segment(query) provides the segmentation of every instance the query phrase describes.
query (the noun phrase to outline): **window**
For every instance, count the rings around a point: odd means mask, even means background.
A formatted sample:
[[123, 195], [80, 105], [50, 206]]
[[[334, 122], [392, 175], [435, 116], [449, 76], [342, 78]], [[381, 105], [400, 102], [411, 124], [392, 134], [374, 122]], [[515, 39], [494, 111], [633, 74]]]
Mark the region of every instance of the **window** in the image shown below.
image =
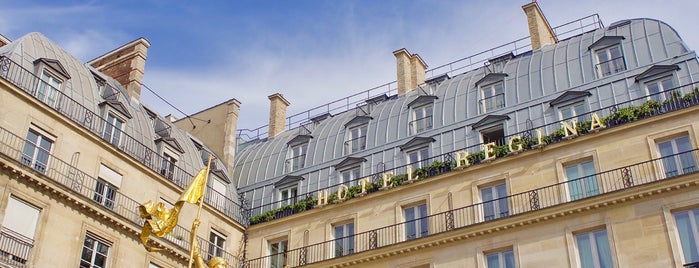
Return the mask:
[[177, 159], [171, 155], [167, 152], [163, 152], [163, 154], [161, 166], [161, 172], [159, 172], [167, 178], [172, 180], [174, 177], [175, 170]]
[[357, 166], [343, 171], [341, 173], [341, 181], [340, 183], [350, 186], [351, 182], [357, 180], [361, 177], [361, 174], [360, 167]]
[[481, 98], [479, 101], [481, 113], [485, 113], [501, 108], [505, 107], [504, 86], [503, 81], [481, 87]]
[[577, 117], [581, 115], [586, 113], [586, 109], [584, 100], [579, 102], [574, 103], [567, 105], [561, 106], [559, 109], [560, 118], [561, 120], [565, 120], [578, 119]]
[[575, 235], [578, 252], [580, 260], [580, 264], [582, 268], [593, 268], [612, 267], [612, 262], [610, 249], [606, 229], [583, 233]]
[[665, 101], [669, 97], [672, 92], [666, 90], [671, 90], [674, 86], [672, 76], [662, 78], [644, 83], [645, 87], [646, 87], [647, 93], [650, 99], [659, 102]]
[[287, 160], [287, 168], [288, 172], [291, 172], [300, 169], [304, 167], [306, 154], [308, 145], [306, 143], [292, 146], [290, 152], [290, 156]]
[[79, 268], [103, 268], [107, 266], [109, 250], [111, 243], [96, 236], [88, 232], [85, 237], [82, 251], [80, 264]]
[[433, 104], [426, 104], [428, 105], [423, 105], [412, 109], [413, 120], [409, 124], [410, 129], [410, 133], [415, 134], [431, 129], [433, 126]]
[[699, 262], [699, 208], [694, 208], [696, 209], [674, 213], [673, 214], [676, 222], [677, 228], [680, 238], [681, 246], [685, 264]]
[[428, 228], [427, 209], [426, 204], [421, 204], [415, 206], [404, 208], [404, 214], [406, 222], [405, 224], [406, 240], [410, 240], [428, 235]]
[[47, 172], [49, 158], [53, 142], [54, 142], [55, 138], [49, 138], [48, 134], [44, 134], [39, 130], [29, 129], [23, 150], [22, 163], [33, 168], [37, 171], [43, 173]]
[[226, 239], [226, 236], [212, 229], [210, 233], [209, 242], [210, 242], [209, 247], [209, 253], [210, 257], [222, 257], [224, 252]]
[[481, 130], [480, 132], [483, 144], [484, 143], [485, 144], [493, 142], [497, 144], [497, 145], [501, 145], [506, 144], [505, 141], [505, 135], [503, 127], [501, 123], [500, 125], [495, 126]]
[[354, 253], [354, 223], [345, 223], [347, 224], [337, 225], [333, 227], [335, 241], [335, 257], [339, 257], [350, 254]]
[[599, 77], [603, 77], [620, 72], [626, 70], [624, 59], [620, 45], [619, 44], [611, 46], [597, 50], [595, 53], [597, 60], [596, 69]]
[[357, 126], [349, 129], [348, 141], [345, 142], [345, 149], [347, 154], [357, 152], [366, 149], [367, 131], [367, 125], [365, 124], [363, 125]]
[[287, 261], [288, 240], [282, 240], [277, 242], [271, 243], [269, 244], [270, 258], [270, 268], [282, 268], [286, 267]]
[[496, 252], [486, 254], [486, 258], [487, 268], [516, 268], [514, 254], [512, 248], [504, 251]]
[[505, 182], [497, 185], [489, 187], [485, 187], [480, 190], [483, 203], [484, 220], [486, 221], [496, 219], [502, 217], [507, 217], [509, 214], [509, 208], [507, 196], [507, 191]]
[[52, 107], [55, 107], [57, 103], [58, 93], [62, 82], [53, 75], [44, 69], [41, 73], [41, 79], [37, 88], [36, 97], [41, 101], [47, 104]]
[[[33, 241], [39, 216], [40, 209], [12, 195], [11, 194], [5, 211], [5, 215], [2, 224], [2, 232], [10, 235], [25, 241]], [[9, 251], [4, 247], [0, 247], [1, 251]], [[13, 252], [10, 248], [9, 253], [21, 253], [19, 252]]]
[[420, 149], [408, 152], [408, 163], [412, 166], [413, 170], [423, 167], [427, 166], [430, 164], [427, 162], [429, 158], [429, 149], [427, 148], [424, 148]]
[[673, 177], [697, 171], [696, 161], [692, 151], [692, 147], [689, 136], [683, 136], [661, 142], [657, 144], [660, 155], [662, 158], [662, 168], [666, 177]]
[[123, 129], [122, 128], [124, 121], [116, 117], [112, 113], [108, 113], [104, 129], [103, 138], [112, 144], [116, 146], [120, 146], [120, 141]]
[[565, 174], [568, 181], [568, 187], [570, 194], [570, 200], [576, 200], [587, 197], [597, 195], [599, 191], [596, 175], [595, 177], [595, 167], [592, 159], [584, 162], [565, 166]]
[[285, 206], [288, 205], [295, 204], [297, 200], [298, 188], [296, 185], [280, 189], [280, 196], [281, 206]]
[[101, 179], [98, 179], [95, 188], [95, 192], [93, 196], [93, 200], [102, 205], [112, 210], [114, 207], [116, 195], [117, 190], [115, 186], [112, 185]]

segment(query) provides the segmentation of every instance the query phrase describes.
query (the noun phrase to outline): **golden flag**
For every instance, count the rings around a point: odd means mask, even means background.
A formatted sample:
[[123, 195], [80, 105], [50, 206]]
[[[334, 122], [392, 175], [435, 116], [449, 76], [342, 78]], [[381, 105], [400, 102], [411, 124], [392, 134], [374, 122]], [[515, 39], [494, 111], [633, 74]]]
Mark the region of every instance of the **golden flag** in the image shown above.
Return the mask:
[[155, 234], [156, 236], [161, 237], [171, 232], [177, 224], [180, 211], [185, 202], [190, 203], [196, 203], [202, 196], [206, 188], [206, 182], [209, 171], [209, 168], [203, 168], [192, 180], [189, 185], [182, 194], [172, 209], [167, 209], [162, 202], [155, 203], [151, 201], [139, 206], [139, 211], [140, 217], [145, 219], [144, 225], [140, 237], [142, 243], [149, 252], [162, 250], [162, 248], [154, 247], [147, 244], [148, 239], [151, 233]]

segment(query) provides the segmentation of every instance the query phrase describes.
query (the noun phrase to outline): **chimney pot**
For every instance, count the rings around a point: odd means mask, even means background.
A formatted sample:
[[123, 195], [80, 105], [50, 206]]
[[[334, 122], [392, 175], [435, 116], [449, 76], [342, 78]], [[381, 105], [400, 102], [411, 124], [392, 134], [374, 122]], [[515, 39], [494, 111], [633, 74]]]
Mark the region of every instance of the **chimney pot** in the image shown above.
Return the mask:
[[275, 93], [275, 94], [268, 96], [270, 103], [270, 108], [269, 129], [268, 133], [270, 138], [275, 136], [284, 131], [286, 127], [285, 120], [286, 122], [286, 109], [290, 104], [280, 93]]
[[396, 58], [397, 74], [397, 86], [398, 94], [401, 95], [406, 93], [416, 88], [420, 85], [425, 83], [425, 72], [427, 65], [418, 54], [410, 54], [407, 49], [402, 48], [393, 52], [393, 53]]
[[546, 45], [554, 44], [558, 41], [551, 27], [536, 1], [532, 1], [534, 2], [527, 4], [522, 7], [527, 17], [528, 27], [530, 34], [532, 50], [538, 50], [542, 47]]

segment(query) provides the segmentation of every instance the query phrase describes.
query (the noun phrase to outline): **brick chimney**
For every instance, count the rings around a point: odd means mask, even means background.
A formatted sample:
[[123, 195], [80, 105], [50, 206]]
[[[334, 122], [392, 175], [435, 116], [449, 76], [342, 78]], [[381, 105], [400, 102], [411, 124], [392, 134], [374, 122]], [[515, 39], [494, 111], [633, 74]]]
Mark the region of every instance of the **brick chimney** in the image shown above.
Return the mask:
[[401, 95], [416, 88], [420, 85], [425, 83], [425, 71], [427, 67], [426, 63], [421, 58], [418, 54], [411, 54], [404, 48], [392, 52], [396, 58], [397, 74], [397, 86], [398, 94]]
[[527, 17], [528, 26], [530, 35], [532, 50], [537, 50], [546, 45], [554, 44], [558, 41], [551, 27], [546, 18], [543, 14], [536, 0], [531, 3], [527, 4], [522, 7]]
[[268, 96], [270, 103], [270, 107], [269, 130], [269, 137], [273, 137], [284, 131], [286, 126], [285, 124], [286, 118], [286, 109], [290, 104], [280, 93], [275, 93], [275, 94]]
[[10, 41], [12, 40], [10, 40], [4, 36], [0, 34], [0, 47], [4, 46], [12, 42]]
[[132, 99], [139, 100], [141, 91], [141, 84], [143, 79], [145, 64], [147, 56], [147, 50], [150, 46], [149, 41], [141, 37], [92, 60], [87, 63], [99, 71], [111, 77], [117, 81], [126, 89], [127, 93]]

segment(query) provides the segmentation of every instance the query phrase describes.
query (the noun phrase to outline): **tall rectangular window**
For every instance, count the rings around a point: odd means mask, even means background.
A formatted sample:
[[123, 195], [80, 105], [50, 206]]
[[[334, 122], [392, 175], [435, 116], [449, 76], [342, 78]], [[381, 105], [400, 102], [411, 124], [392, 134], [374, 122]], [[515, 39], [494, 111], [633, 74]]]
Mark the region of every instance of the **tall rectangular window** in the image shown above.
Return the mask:
[[606, 229], [577, 234], [575, 236], [580, 262], [582, 268], [600, 268], [613, 267], [610, 249]]
[[98, 179], [96, 182], [94, 195], [93, 196], [93, 200], [102, 205], [112, 210], [114, 207], [116, 197], [117, 189], [116, 187], [108, 183], [102, 179]]
[[504, 251], [494, 252], [486, 254], [487, 268], [516, 268], [515, 260], [513, 250], [509, 249]]
[[594, 177], [595, 171], [593, 160], [589, 160], [584, 162], [569, 165], [565, 166], [565, 172], [568, 183], [568, 187], [570, 194], [570, 200], [576, 200], [599, 194], [599, 189], [596, 175]]
[[270, 268], [285, 268], [287, 263], [287, 259], [288, 241], [286, 240], [280, 240], [282, 241], [274, 242], [269, 244], [270, 258]]
[[675, 87], [672, 78], [672, 76], [670, 76], [647, 82], [645, 82], [646, 89], [650, 99], [658, 102], [662, 102], [666, 100], [673, 93], [666, 90], [670, 90]]
[[672, 177], [694, 172], [697, 172], [697, 165], [695, 157], [692, 151], [692, 146], [688, 135], [675, 138], [657, 143], [658, 149], [662, 158], [662, 167], [666, 177]]
[[422, 204], [418, 205], [404, 208], [405, 224], [406, 240], [409, 240], [425, 236], [429, 234], [427, 214], [427, 209], [426, 204]]
[[349, 129], [349, 133], [348, 140], [346, 143], [346, 154], [357, 152], [366, 149], [367, 131], [367, 124], [357, 126]]
[[679, 235], [685, 264], [694, 263], [699, 262], [699, 207], [691, 210], [673, 213], [676, 223]]
[[29, 129], [25, 143], [23, 148], [22, 163], [42, 173], [46, 173], [48, 168], [49, 158], [52, 146], [55, 138], [49, 136], [33, 129]]
[[426, 130], [432, 129], [433, 125], [433, 106], [434, 105], [430, 104], [425, 105], [413, 108], [412, 113], [413, 120], [409, 123], [410, 131], [412, 134], [416, 134], [422, 132]]
[[88, 232], [84, 239], [82, 253], [81, 255], [80, 268], [102, 268], [107, 267], [110, 245], [111, 247], [111, 242], [107, 241], [96, 236]]
[[212, 229], [210, 233], [209, 242], [210, 242], [209, 247], [209, 253], [210, 257], [222, 257], [224, 252], [226, 239], [226, 236]]
[[286, 161], [287, 165], [287, 172], [295, 171], [304, 167], [308, 143], [305, 143], [290, 147], [290, 153], [289, 157]]
[[425, 167], [429, 165], [428, 161], [429, 157], [429, 149], [427, 148], [422, 148], [420, 149], [408, 152], [408, 163], [412, 166], [413, 170], [423, 167]]
[[54, 108], [57, 103], [58, 95], [58, 91], [61, 85], [61, 81], [53, 75], [44, 69], [41, 74], [41, 79], [37, 88], [36, 95], [38, 99]]
[[481, 98], [479, 102], [481, 113], [485, 113], [501, 108], [505, 107], [504, 85], [503, 81], [481, 87]]
[[0, 256], [23, 264], [28, 260], [31, 248], [34, 243], [35, 233], [40, 213], [40, 209], [24, 201], [19, 199], [10, 194], [2, 224], [2, 229], [0, 235]]
[[509, 214], [509, 208], [507, 196], [507, 191], [505, 182], [497, 185], [489, 187], [485, 187], [480, 190], [483, 203], [484, 220], [488, 221], [502, 217], [507, 217]]
[[173, 156], [166, 152], [163, 152], [163, 155], [161, 165], [161, 172], [159, 172], [167, 178], [172, 180], [174, 177], [175, 170], [177, 159]]
[[335, 239], [334, 247], [335, 245], [335, 257], [339, 257], [350, 254], [354, 253], [354, 223], [347, 223], [345, 224], [333, 226], [333, 230]]
[[290, 204], [295, 204], [297, 200], [298, 190], [298, 188], [295, 184], [294, 186], [290, 186], [285, 188], [280, 189], [280, 196], [281, 206], [292, 205]]
[[110, 113], [108, 113], [104, 128], [103, 137], [105, 140], [116, 146], [120, 145], [123, 128], [124, 121]]
[[597, 62], [596, 67], [599, 77], [603, 77], [618, 73], [626, 70], [624, 59], [620, 45], [615, 45], [601, 49], [596, 50], [595, 54], [597, 58]]

